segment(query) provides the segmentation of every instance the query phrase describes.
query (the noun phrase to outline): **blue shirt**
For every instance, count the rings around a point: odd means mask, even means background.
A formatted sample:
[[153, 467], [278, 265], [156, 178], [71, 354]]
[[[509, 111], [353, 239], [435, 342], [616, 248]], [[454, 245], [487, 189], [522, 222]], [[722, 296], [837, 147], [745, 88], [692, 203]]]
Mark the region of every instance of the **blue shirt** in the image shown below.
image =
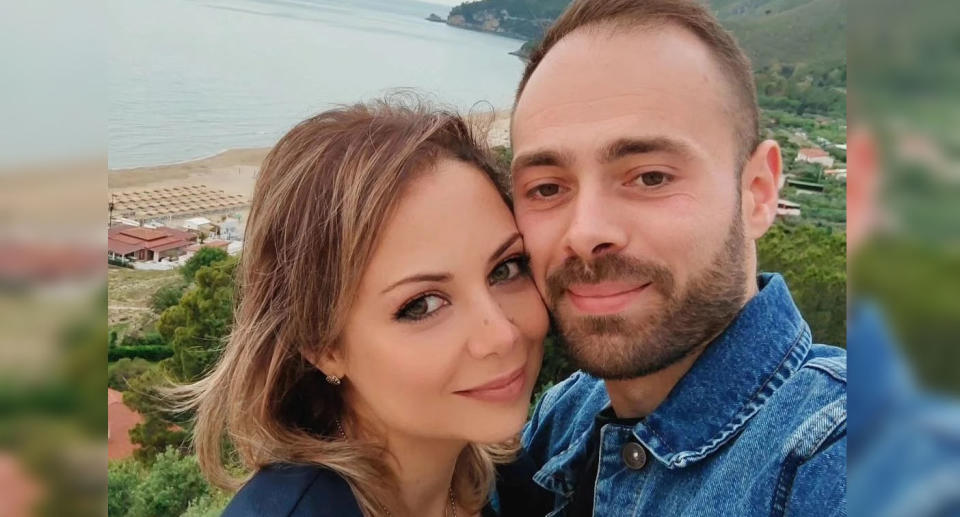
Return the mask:
[[[632, 425], [605, 424], [600, 430], [598, 470], [594, 484], [594, 516], [665, 515], [808, 516], [846, 515], [846, 352], [836, 347], [812, 344], [810, 329], [801, 316], [781, 275], [762, 275], [758, 278], [759, 290], [720, 336], [711, 343], [655, 411]], [[564, 515], [590, 453], [589, 446], [599, 412], [611, 406], [603, 381], [579, 371], [544, 394], [523, 432], [522, 443], [533, 483], [548, 496], [550, 516]], [[512, 513], [506, 501], [502, 501], [505, 515]]]

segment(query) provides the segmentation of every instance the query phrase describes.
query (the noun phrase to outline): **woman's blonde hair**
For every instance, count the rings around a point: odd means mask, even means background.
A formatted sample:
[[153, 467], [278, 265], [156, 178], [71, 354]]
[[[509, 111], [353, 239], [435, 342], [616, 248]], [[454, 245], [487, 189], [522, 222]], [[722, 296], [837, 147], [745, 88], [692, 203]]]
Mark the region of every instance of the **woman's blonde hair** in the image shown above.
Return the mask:
[[[223, 355], [211, 373], [199, 382], [176, 390], [182, 408], [195, 409], [194, 443], [201, 467], [213, 484], [234, 490], [248, 478], [233, 476], [229, 465], [238, 461], [249, 471], [274, 463], [316, 464], [335, 471], [349, 483], [365, 515], [381, 515], [383, 508], [400, 508], [399, 491], [378, 441], [339, 438], [335, 421], [352, 419], [337, 388], [328, 384], [320, 371], [304, 358], [306, 350], [316, 355], [338, 343], [361, 278], [386, 223], [408, 184], [442, 159], [455, 159], [474, 165], [492, 180], [505, 201], [509, 203], [496, 165], [465, 120], [453, 112], [430, 108], [421, 101], [405, 102], [386, 100], [331, 110], [301, 122], [280, 139], [264, 160], [255, 187], [239, 269], [235, 322]], [[494, 464], [511, 458], [512, 446], [469, 444], [457, 460], [453, 488], [459, 504], [477, 511], [485, 504], [494, 479]], [[238, 457], [228, 459], [227, 439]]]

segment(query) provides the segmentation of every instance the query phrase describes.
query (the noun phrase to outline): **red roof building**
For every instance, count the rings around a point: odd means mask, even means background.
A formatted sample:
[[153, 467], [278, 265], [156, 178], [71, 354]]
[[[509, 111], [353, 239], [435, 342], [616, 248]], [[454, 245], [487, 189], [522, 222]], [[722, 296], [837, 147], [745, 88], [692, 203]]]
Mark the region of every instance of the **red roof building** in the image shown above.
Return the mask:
[[196, 236], [189, 232], [167, 227], [145, 228], [120, 224], [110, 228], [108, 232], [108, 257], [113, 258], [122, 258], [128, 260], [143, 260], [158, 261], [164, 258], [175, 258], [185, 253], [187, 248], [196, 240]]
[[143, 420], [142, 416], [123, 404], [123, 397], [121, 392], [108, 388], [108, 459], [111, 460], [124, 458], [130, 456], [136, 447], [130, 440], [129, 431]]
[[816, 163], [827, 167], [831, 167], [835, 159], [822, 149], [818, 148], [803, 148], [798, 150], [797, 156], [795, 161], [799, 162]]

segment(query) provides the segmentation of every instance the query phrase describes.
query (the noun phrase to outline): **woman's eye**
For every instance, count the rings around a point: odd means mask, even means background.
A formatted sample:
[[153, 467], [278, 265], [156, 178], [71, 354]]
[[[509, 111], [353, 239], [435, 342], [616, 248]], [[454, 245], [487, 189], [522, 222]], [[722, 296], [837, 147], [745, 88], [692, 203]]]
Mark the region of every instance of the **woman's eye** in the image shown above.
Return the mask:
[[527, 269], [527, 258], [522, 256], [509, 259], [497, 265], [488, 277], [489, 284], [492, 285], [509, 281], [525, 273]]
[[541, 184], [529, 190], [527, 194], [530, 197], [537, 199], [546, 199], [557, 195], [560, 191], [560, 185], [551, 183], [549, 184]]
[[641, 173], [634, 181], [636, 183], [641, 183], [645, 186], [652, 187], [660, 186], [669, 182], [670, 178], [669, 174], [657, 171]]
[[425, 295], [411, 301], [405, 305], [396, 313], [395, 318], [399, 320], [419, 320], [429, 316], [447, 303], [442, 297], [435, 295]]

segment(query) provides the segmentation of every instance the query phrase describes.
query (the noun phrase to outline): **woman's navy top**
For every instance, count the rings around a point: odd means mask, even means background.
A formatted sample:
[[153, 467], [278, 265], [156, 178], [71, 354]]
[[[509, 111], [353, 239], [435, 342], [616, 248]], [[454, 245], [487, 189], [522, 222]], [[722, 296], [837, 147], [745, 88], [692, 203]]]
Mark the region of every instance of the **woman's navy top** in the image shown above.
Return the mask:
[[[262, 468], [237, 493], [226, 508], [221, 517], [362, 517], [362, 513], [350, 488], [345, 480], [333, 471], [319, 466], [277, 464]], [[488, 504], [482, 511], [482, 517], [496, 517], [496, 514]]]

